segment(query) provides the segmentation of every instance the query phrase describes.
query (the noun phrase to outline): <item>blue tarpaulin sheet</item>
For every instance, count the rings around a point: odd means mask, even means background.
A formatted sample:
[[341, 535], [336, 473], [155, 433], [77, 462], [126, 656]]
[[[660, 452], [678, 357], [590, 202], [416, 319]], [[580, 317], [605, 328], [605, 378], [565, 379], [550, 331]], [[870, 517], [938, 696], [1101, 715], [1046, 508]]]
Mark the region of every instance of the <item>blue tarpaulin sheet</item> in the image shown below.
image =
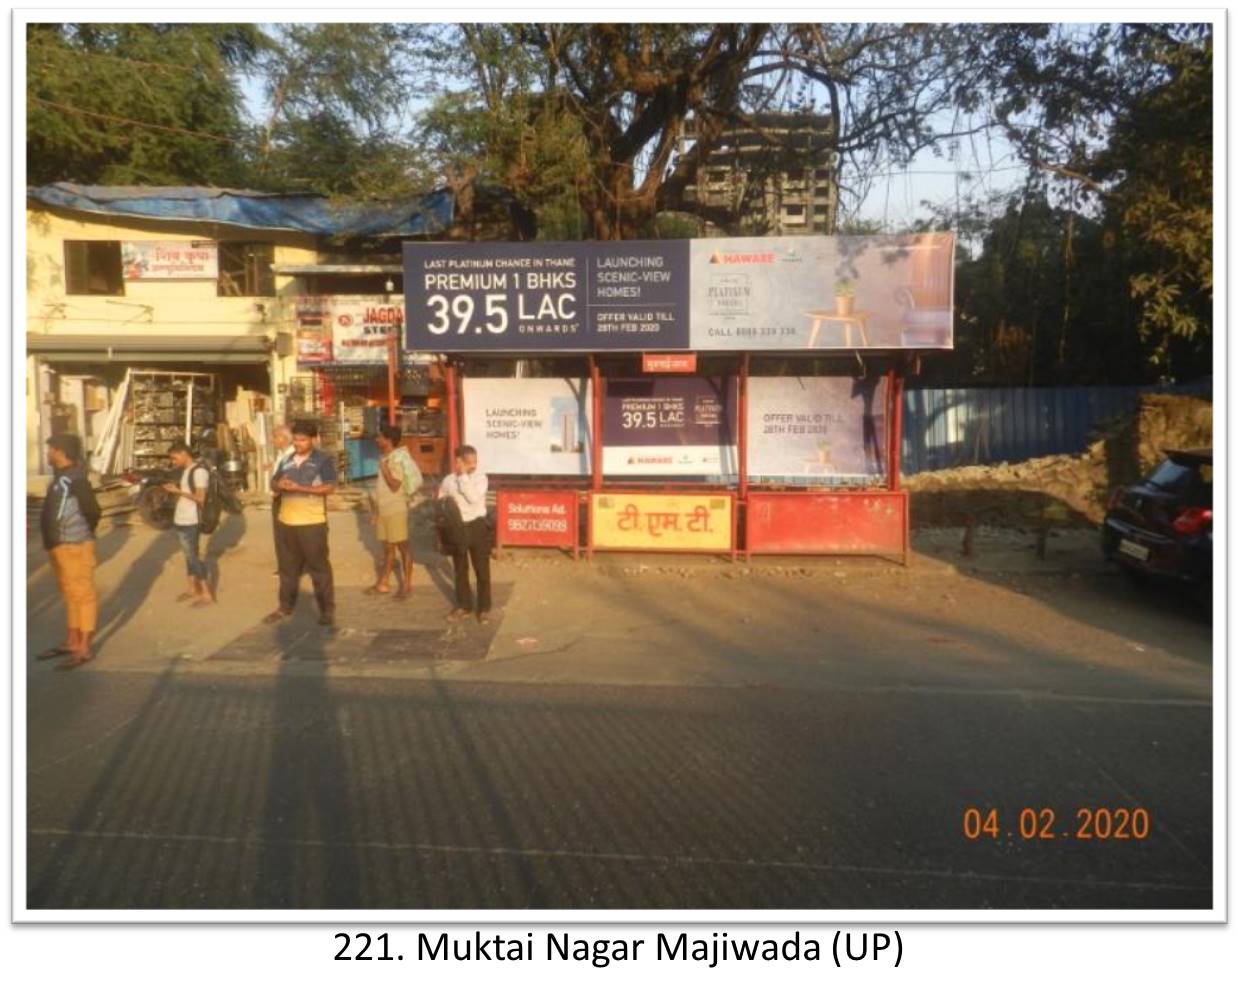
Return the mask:
[[62, 182], [28, 189], [28, 198], [42, 204], [87, 212], [158, 219], [216, 223], [256, 229], [289, 230], [324, 236], [410, 237], [439, 235], [452, 224], [454, 201], [450, 191], [438, 191], [410, 200], [386, 203], [348, 204], [315, 194], [277, 194], [222, 188], [202, 187], [86, 186]]

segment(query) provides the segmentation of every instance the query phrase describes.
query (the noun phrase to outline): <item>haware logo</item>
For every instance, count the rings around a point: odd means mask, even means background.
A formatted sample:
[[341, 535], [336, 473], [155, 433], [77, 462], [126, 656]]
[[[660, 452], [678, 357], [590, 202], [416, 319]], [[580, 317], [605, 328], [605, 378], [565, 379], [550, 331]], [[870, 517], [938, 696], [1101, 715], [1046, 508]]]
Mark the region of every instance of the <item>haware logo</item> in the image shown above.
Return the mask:
[[768, 264], [776, 261], [776, 255], [772, 252], [759, 252], [751, 253], [715, 251], [710, 258], [710, 264]]

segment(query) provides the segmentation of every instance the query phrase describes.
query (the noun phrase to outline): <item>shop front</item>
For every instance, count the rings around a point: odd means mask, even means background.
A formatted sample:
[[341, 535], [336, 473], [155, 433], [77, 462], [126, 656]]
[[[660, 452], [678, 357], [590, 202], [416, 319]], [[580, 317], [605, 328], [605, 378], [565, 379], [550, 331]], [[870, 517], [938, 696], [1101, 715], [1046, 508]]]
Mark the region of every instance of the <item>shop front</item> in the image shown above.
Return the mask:
[[424, 474], [441, 475], [446, 453], [443, 411], [444, 383], [442, 369], [433, 356], [409, 353], [400, 347], [404, 323], [403, 300], [391, 293], [376, 294], [300, 295], [292, 303], [297, 373], [287, 387], [284, 409], [288, 422], [308, 417], [318, 422], [323, 447], [334, 455], [349, 479], [368, 479], [378, 474], [377, 428], [382, 422], [400, 426], [404, 444]]
[[871, 554], [907, 560], [909, 503], [899, 485], [900, 391], [918, 351], [951, 348], [953, 241], [947, 232], [905, 236], [538, 244], [405, 244], [406, 349], [444, 353], [448, 448], [461, 439], [475, 446], [496, 491], [500, 545], [727, 554]]
[[[235, 336], [83, 333], [45, 335], [31, 334], [27, 336], [28, 474], [48, 475], [43, 443], [53, 432], [71, 432], [81, 437], [88, 453], [102, 453], [101, 447], [121, 441], [114, 422], [122, 412], [129, 428], [124, 451], [112, 445], [106, 463], [94, 459], [95, 469], [105, 473], [148, 468], [166, 462], [166, 450], [172, 441], [214, 434], [238, 399], [271, 395], [271, 365], [277, 348], [273, 336]], [[192, 381], [196, 396], [189, 403], [187, 389]]]

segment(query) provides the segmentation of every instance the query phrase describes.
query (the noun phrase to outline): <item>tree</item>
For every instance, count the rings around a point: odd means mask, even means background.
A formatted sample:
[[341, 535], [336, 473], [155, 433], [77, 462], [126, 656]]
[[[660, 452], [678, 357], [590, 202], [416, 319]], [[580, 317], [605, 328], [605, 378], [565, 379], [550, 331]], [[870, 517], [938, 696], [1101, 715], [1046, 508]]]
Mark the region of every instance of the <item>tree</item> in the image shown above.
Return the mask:
[[[627, 239], [640, 233], [660, 211], [702, 210], [683, 199], [696, 169], [730, 128], [758, 128], [764, 111], [824, 114], [833, 124], [830, 153], [823, 155], [856, 202], [873, 167], [906, 162], [920, 150], [974, 126], [942, 122], [943, 111], [972, 103], [997, 51], [1032, 44], [1023, 33], [972, 25], [531, 24], [440, 27], [422, 55], [445, 91], [437, 106], [439, 135], [451, 137], [439, 147], [455, 160], [452, 169], [507, 176], [512, 187], [530, 200], [571, 192], [588, 236]], [[542, 128], [566, 138], [560, 152], [529, 158], [527, 137]], [[533, 161], [563, 177], [539, 191], [524, 165]], [[790, 137], [770, 136], [771, 156], [801, 153]], [[693, 149], [679, 159], [687, 122], [692, 121]], [[471, 160], [460, 162], [465, 149], [478, 150]], [[709, 219], [726, 227], [729, 219], [720, 215]]]
[[245, 181], [243, 102], [237, 77], [254, 62], [265, 43], [260, 30], [250, 25], [198, 24], [167, 25], [153, 24], [30, 24], [27, 36], [27, 177], [32, 184], [67, 181], [112, 184], [235, 184]]
[[[1073, 218], [1100, 219], [1108, 253], [1120, 260], [1150, 377], [1190, 376], [1208, 369], [1211, 347], [1212, 269], [1212, 39], [1209, 25], [1142, 24], [1060, 28], [1020, 60], [1005, 63], [991, 81], [995, 117], [1024, 160], [1042, 175], [1047, 192], [1071, 209], [1063, 231], [1065, 253], [1073, 254]], [[1080, 268], [1066, 268], [1068, 278]]]
[[267, 100], [264, 119], [255, 127], [250, 168], [255, 183], [266, 189], [308, 189], [343, 197], [384, 200], [425, 192], [432, 172], [410, 139], [412, 104], [422, 90], [413, 53], [422, 29], [414, 24], [285, 24], [274, 28], [254, 70]]

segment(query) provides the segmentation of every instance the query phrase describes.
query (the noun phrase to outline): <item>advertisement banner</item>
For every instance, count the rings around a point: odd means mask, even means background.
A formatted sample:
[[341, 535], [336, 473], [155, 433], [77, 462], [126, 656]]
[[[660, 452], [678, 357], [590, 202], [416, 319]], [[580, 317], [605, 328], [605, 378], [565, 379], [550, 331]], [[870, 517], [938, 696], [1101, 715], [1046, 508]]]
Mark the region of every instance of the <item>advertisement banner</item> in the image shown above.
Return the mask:
[[576, 549], [578, 541], [578, 494], [573, 491], [517, 491], [499, 490], [496, 500], [496, 531], [500, 546], [532, 546]]
[[609, 476], [724, 476], [738, 473], [737, 438], [737, 378], [674, 377], [668, 378], [649, 377], [607, 380], [603, 405], [603, 473]]
[[218, 279], [218, 249], [216, 243], [208, 241], [126, 241], [121, 243], [121, 253], [123, 276], [125, 280], [182, 279]]
[[642, 494], [592, 493], [590, 500], [590, 526], [594, 549], [685, 551], [729, 551], [732, 547], [733, 517], [731, 495], [698, 495], [659, 493]]
[[405, 243], [404, 250], [408, 349], [441, 352], [503, 351], [517, 353], [686, 350], [717, 351], [821, 352], [862, 349], [936, 349], [953, 347], [953, 234], [947, 232], [900, 235], [816, 236], [573, 243]]
[[501, 351], [533, 353], [566, 351], [682, 349], [688, 338], [688, 242], [656, 241], [535, 243], [404, 243], [408, 349], [442, 352]]
[[463, 441], [477, 448], [481, 467], [489, 473], [533, 475], [587, 475], [591, 473], [591, 386], [586, 378], [467, 378], [462, 381], [464, 425]]
[[380, 295], [335, 295], [331, 296], [299, 296], [295, 304], [295, 315], [298, 362], [306, 365], [329, 363], [352, 365], [386, 365], [388, 361], [388, 342], [391, 335], [399, 336], [405, 322], [401, 304], [387, 301]]
[[887, 386], [884, 376], [863, 378], [837, 377], [750, 377], [748, 383], [747, 431], [748, 435], [748, 475], [753, 478], [800, 478], [821, 481], [857, 482], [886, 474], [886, 424], [885, 413]]

